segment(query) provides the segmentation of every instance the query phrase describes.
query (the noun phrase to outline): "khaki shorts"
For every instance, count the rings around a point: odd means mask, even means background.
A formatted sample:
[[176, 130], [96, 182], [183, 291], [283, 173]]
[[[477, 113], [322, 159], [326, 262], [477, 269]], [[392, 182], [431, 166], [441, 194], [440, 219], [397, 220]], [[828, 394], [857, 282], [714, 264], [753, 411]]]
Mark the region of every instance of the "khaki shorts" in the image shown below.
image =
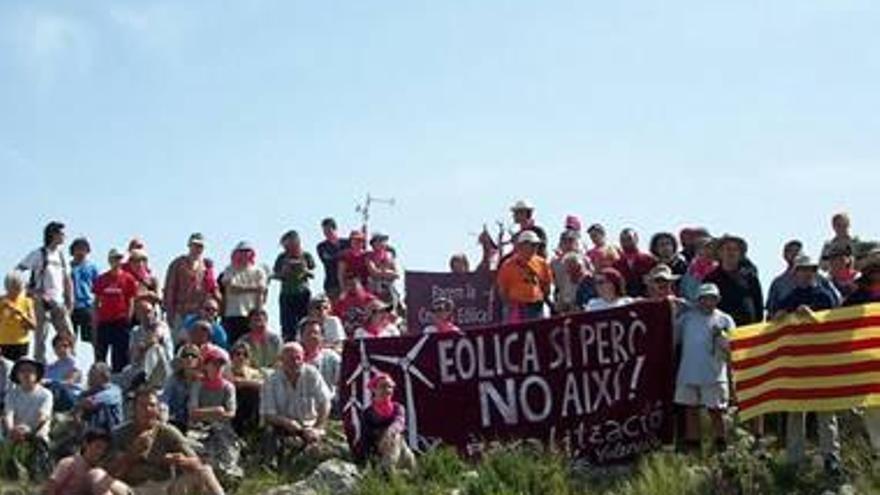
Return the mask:
[[677, 385], [675, 392], [674, 403], [694, 407], [704, 407], [717, 410], [727, 408], [729, 395], [727, 383], [699, 384], [683, 384]]

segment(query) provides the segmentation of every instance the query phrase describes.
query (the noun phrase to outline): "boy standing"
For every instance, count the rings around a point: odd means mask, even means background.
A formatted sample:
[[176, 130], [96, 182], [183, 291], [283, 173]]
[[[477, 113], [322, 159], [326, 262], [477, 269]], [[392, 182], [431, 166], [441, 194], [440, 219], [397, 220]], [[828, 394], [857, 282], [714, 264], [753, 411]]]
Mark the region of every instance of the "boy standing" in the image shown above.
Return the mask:
[[92, 343], [94, 298], [93, 286], [99, 275], [97, 267], [88, 257], [90, 250], [90, 244], [86, 238], [77, 238], [70, 244], [71, 264], [71, 274], [74, 296], [74, 308], [71, 315], [74, 333], [84, 342]]
[[685, 418], [685, 445], [688, 450], [700, 450], [699, 412], [701, 408], [707, 409], [713, 426], [716, 449], [722, 452], [726, 447], [726, 436], [723, 415], [727, 408], [729, 395], [728, 380], [729, 333], [736, 326], [732, 317], [716, 308], [721, 296], [718, 287], [713, 284], [704, 284], [699, 287], [697, 304], [682, 312], [676, 322], [677, 339], [681, 345], [681, 357], [674, 399], [676, 403], [686, 407]]

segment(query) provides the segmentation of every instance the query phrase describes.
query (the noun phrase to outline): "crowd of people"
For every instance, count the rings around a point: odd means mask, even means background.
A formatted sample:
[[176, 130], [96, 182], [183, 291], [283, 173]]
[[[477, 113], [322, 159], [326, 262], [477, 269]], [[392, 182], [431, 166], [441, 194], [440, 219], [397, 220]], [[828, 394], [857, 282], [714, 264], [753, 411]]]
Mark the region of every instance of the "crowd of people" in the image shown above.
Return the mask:
[[[188, 237], [187, 252], [170, 262], [162, 282], [155, 273], [144, 240], [133, 238], [125, 251], [110, 248], [103, 271], [93, 262], [90, 241], [80, 237], [67, 244], [63, 223], [46, 224], [42, 244], [4, 277], [5, 294], [0, 301], [0, 405], [3, 415], [1, 445], [4, 475], [44, 478], [46, 494], [151, 493], [190, 489], [213, 494], [224, 493], [223, 482], [241, 477], [240, 453], [248, 448], [269, 466], [300, 455], [320, 455], [338, 447], [326, 427], [340, 412], [337, 396], [343, 343], [348, 339], [393, 337], [404, 334], [464, 332], [456, 325], [454, 300], [439, 296], [430, 306], [432, 321], [426, 328], [406, 328], [406, 309], [398, 289], [402, 273], [388, 235], [359, 228], [342, 237], [332, 217], [321, 221], [323, 239], [316, 247], [317, 258], [305, 249], [300, 234], [292, 229], [280, 237], [281, 250], [271, 267], [259, 264], [255, 247], [244, 240], [235, 246], [222, 271], [205, 255], [207, 239], [198, 232]], [[636, 230], [624, 227], [615, 246], [603, 225], [593, 224], [584, 230], [578, 216], [566, 217], [555, 249], [535, 218], [535, 208], [525, 200], [510, 207], [515, 225], [508, 242], [484, 232], [479, 238], [483, 256], [475, 270], [493, 278], [501, 321], [516, 322], [558, 314], [614, 308], [642, 299], [668, 299], [674, 308], [678, 366], [675, 402], [681, 407], [683, 449], [699, 446], [699, 410], [708, 410], [718, 449], [726, 448], [725, 414], [730, 404], [729, 337], [737, 326], [844, 305], [880, 301], [880, 245], [853, 237], [846, 213], [833, 216], [834, 235], [812, 259], [799, 239], [784, 243], [783, 256], [789, 268], [774, 279], [766, 298], [745, 238], [727, 234], [714, 237], [702, 226], [653, 234], [645, 251]], [[382, 373], [370, 381], [372, 401], [363, 412], [361, 443], [354, 454], [363, 461], [374, 460], [389, 469], [411, 466], [415, 460], [404, 440], [406, 410], [393, 399], [394, 379]], [[839, 474], [839, 448], [834, 414], [818, 414], [821, 449], [829, 475]], [[790, 462], [801, 462], [804, 456], [804, 414], [791, 412], [786, 419], [785, 439]], [[87, 369], [79, 369], [74, 354], [78, 340], [93, 347], [95, 362]], [[865, 414], [871, 443], [880, 455], [880, 413]], [[269, 283], [280, 284], [277, 320], [266, 311]], [[451, 272], [472, 270], [465, 254], [450, 257]], [[321, 292], [312, 293], [318, 261], [324, 266]], [[763, 423], [751, 425], [755, 435], [763, 434]]]

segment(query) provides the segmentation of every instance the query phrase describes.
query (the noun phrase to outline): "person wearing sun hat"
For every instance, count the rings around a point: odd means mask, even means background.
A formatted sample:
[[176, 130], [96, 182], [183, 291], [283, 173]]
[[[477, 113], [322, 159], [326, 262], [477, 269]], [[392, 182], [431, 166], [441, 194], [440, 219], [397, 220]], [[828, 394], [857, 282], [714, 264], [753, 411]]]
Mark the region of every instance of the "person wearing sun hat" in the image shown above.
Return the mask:
[[[51, 392], [41, 384], [44, 376], [45, 368], [41, 362], [25, 357], [16, 361], [11, 371], [11, 380], [16, 386], [8, 392], [3, 413], [2, 428], [3, 436], [7, 441], [4, 445], [0, 443], [1, 458], [13, 464], [24, 467], [30, 471], [30, 475], [36, 476], [48, 474], [49, 433], [51, 428], [53, 405], [53, 397]], [[34, 471], [46, 471], [41, 474]], [[30, 448], [20, 448], [26, 445]]]
[[431, 324], [423, 329], [423, 333], [461, 333], [461, 329], [454, 323], [455, 309], [455, 302], [450, 298], [443, 296], [434, 299], [431, 304], [430, 315]]
[[824, 310], [831, 309], [840, 305], [839, 300], [820, 285], [818, 281], [819, 269], [819, 262], [804, 254], [799, 254], [793, 262], [794, 278], [794, 286], [787, 296], [780, 301], [779, 306], [773, 318], [778, 319], [786, 314], [797, 312], [804, 313], [808, 311]]
[[543, 317], [545, 300], [549, 299], [553, 281], [552, 272], [546, 260], [538, 254], [541, 239], [536, 233], [530, 230], [523, 230], [516, 238], [515, 252], [504, 261], [498, 271], [496, 281], [500, 297], [504, 305], [504, 318], [506, 322], [517, 322]]
[[534, 206], [527, 200], [522, 199], [516, 201], [510, 208], [513, 220], [519, 228], [516, 234], [517, 238], [522, 232], [531, 231], [538, 237], [539, 241], [537, 245], [537, 254], [543, 258], [547, 259], [547, 235], [545, 230], [536, 224], [534, 217]]
[[372, 338], [393, 337], [401, 335], [399, 329], [394, 323], [394, 319], [391, 306], [375, 298], [366, 305], [366, 319], [361, 327], [354, 331], [353, 338], [357, 339], [364, 338]]
[[675, 274], [667, 264], [660, 263], [651, 269], [651, 270], [645, 277], [645, 281], [647, 288], [647, 296], [651, 299], [667, 299], [676, 297], [676, 289], [675, 285], [681, 277]]
[[707, 283], [699, 286], [696, 305], [683, 306], [675, 321], [676, 347], [681, 347], [681, 357], [676, 380], [675, 403], [685, 407], [685, 429], [684, 436], [685, 448], [698, 452], [700, 447], [699, 428], [699, 409], [706, 409], [711, 419], [716, 449], [722, 452], [726, 447], [726, 437], [724, 414], [728, 406], [729, 392], [728, 379], [729, 337], [736, 324], [731, 316], [717, 308], [722, 295], [715, 284]]
[[[820, 264], [807, 255], [799, 254], [793, 262], [795, 282], [795, 286], [791, 291], [780, 303], [774, 319], [780, 320], [791, 314], [795, 314], [802, 318], [811, 318], [813, 311], [832, 309], [838, 305], [834, 298], [818, 284], [817, 279]], [[836, 477], [841, 474], [840, 442], [836, 415], [832, 412], [822, 411], [816, 413], [820, 452], [823, 457], [825, 470], [828, 475]], [[801, 462], [805, 455], [805, 412], [788, 412], [786, 423], [786, 456], [788, 463], [795, 465]]]
[[763, 321], [764, 317], [764, 300], [761, 284], [756, 267], [747, 259], [748, 245], [743, 238], [733, 235], [725, 234], [714, 242], [718, 266], [704, 278], [703, 282], [716, 284], [721, 292], [721, 300], [718, 307], [733, 318], [739, 327]]

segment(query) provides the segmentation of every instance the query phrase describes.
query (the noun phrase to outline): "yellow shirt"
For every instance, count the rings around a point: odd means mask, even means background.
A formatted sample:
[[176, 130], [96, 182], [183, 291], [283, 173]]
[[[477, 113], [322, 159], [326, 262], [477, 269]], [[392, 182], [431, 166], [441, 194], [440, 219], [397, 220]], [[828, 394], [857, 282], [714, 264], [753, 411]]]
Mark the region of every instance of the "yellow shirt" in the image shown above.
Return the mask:
[[0, 345], [15, 345], [28, 344], [30, 341], [30, 332], [23, 322], [25, 321], [9, 307], [10, 305], [32, 318], [34, 314], [34, 305], [33, 300], [22, 293], [15, 300], [11, 300], [6, 296], [0, 298]]

